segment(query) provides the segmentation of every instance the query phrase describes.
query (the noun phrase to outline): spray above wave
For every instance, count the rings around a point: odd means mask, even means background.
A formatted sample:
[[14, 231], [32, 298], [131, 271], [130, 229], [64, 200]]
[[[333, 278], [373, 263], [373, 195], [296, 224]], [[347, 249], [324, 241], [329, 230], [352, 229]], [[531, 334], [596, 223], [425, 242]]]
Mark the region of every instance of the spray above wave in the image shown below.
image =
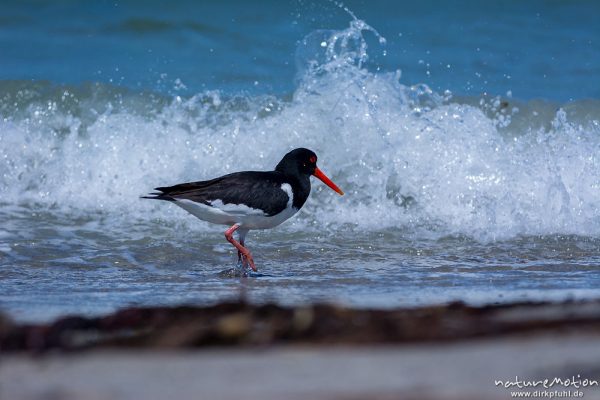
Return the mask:
[[392, 228], [464, 235], [485, 239], [528, 234], [568, 233], [599, 236], [600, 214], [596, 205], [600, 197], [600, 127], [596, 115], [583, 113], [586, 103], [551, 111], [551, 116], [541, 123], [538, 115], [548, 113], [548, 105], [506, 103], [500, 100], [456, 99], [432, 91], [425, 85], [405, 86], [399, 82], [400, 72], [373, 72], [368, 68], [367, 35], [373, 35], [382, 45], [386, 41], [364, 22], [355, 18], [345, 30], [315, 32], [300, 42], [296, 57], [299, 68], [298, 84], [291, 101], [268, 96], [223, 98], [218, 92], [205, 92], [189, 98], [133, 93], [101, 85], [71, 88], [40, 84], [6, 82], [0, 106], [0, 186], [3, 204], [79, 213], [109, 213], [117, 218], [148, 220], [159, 216], [185, 220], [185, 214], [138, 201], [138, 196], [154, 186], [208, 178], [237, 170], [272, 168], [283, 153], [294, 147], [308, 147], [318, 152], [323, 165], [348, 193], [342, 203], [318, 189], [299, 219], [287, 229], [305, 229], [315, 223], [369, 230]]

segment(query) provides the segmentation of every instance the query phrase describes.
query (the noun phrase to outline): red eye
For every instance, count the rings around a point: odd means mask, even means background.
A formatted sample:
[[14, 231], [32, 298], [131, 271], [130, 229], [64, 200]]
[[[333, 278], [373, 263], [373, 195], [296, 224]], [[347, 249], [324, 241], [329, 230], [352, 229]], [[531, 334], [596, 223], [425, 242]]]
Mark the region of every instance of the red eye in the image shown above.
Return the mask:
[[316, 158], [315, 156], [311, 156], [309, 160], [311, 163], [315, 163], [316, 162]]

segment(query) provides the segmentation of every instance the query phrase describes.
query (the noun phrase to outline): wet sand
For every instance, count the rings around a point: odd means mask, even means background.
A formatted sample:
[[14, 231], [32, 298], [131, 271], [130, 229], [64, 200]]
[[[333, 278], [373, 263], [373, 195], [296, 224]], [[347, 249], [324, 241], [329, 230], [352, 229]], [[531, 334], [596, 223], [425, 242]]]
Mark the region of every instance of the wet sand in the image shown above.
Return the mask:
[[[25, 355], [11, 355], [4, 358], [0, 366], [0, 399], [40, 400], [61, 399], [69, 400], [174, 399], [274, 399], [484, 399], [510, 399], [510, 390], [494, 386], [494, 379], [532, 378], [584, 376], [600, 378], [600, 335], [562, 335], [528, 335], [523, 337], [497, 338], [440, 344], [424, 344], [366, 347], [281, 346], [256, 349], [222, 348], [205, 350], [179, 351], [94, 351], [67, 355], [49, 354], [39, 358]], [[600, 399], [600, 390], [596, 387], [582, 389], [585, 399]]]

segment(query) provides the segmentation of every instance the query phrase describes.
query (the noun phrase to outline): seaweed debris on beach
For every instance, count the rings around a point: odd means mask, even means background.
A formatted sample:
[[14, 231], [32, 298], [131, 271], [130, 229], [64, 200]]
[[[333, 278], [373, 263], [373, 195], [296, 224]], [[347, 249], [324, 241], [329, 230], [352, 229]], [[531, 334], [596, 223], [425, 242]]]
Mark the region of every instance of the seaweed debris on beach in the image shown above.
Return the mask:
[[256, 346], [274, 344], [335, 344], [354, 345], [452, 341], [515, 334], [547, 332], [581, 332], [600, 333], [600, 299], [557, 303], [520, 303], [480, 306], [472, 306], [461, 303], [426, 307], [382, 310], [368, 309], [356, 309], [333, 305], [320, 304], [292, 307], [286, 307], [273, 304], [257, 305], [242, 302], [224, 303], [204, 307], [184, 306], [173, 307], [127, 308], [106, 316], [92, 318], [73, 316], [61, 318], [50, 324], [18, 324], [5, 317], [0, 318], [0, 352], [24, 351], [73, 350], [103, 347], [152, 348], [186, 348], [216, 346]]

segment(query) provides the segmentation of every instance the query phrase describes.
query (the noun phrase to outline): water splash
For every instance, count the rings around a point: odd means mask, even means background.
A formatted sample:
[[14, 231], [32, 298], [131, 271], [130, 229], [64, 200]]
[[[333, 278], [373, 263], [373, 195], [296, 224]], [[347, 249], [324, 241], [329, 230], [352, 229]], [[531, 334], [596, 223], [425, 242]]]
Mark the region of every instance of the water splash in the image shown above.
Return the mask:
[[296, 51], [296, 64], [300, 79], [309, 78], [319, 75], [331, 74], [340, 69], [344, 69], [349, 66], [354, 66], [360, 70], [369, 59], [368, 46], [363, 33], [371, 33], [375, 35], [380, 45], [385, 45], [386, 41], [374, 28], [354, 16], [348, 28], [340, 31], [332, 30], [318, 30], [306, 36], [300, 43]]
[[[332, 196], [315, 181], [312, 199], [295, 222], [283, 229], [298, 230], [325, 225], [332, 233], [338, 229], [375, 230], [390, 228], [426, 235], [465, 235], [484, 240], [531, 234], [563, 233], [599, 236], [600, 216], [597, 207], [600, 184], [600, 129], [597, 103], [572, 104], [556, 111], [548, 111], [553, 105], [520, 104], [512, 99], [459, 99], [432, 91], [426, 84], [407, 86], [400, 82], [400, 72], [375, 72], [368, 69], [367, 35], [374, 35], [382, 45], [386, 41], [373, 28], [355, 17], [345, 30], [313, 32], [302, 41], [297, 52], [300, 78], [292, 99], [286, 100], [271, 96], [226, 97], [212, 90], [189, 98], [132, 92], [98, 84], [81, 87], [56, 87], [51, 85], [5, 82], [0, 108], [0, 185], [2, 205], [82, 215], [96, 214], [122, 221], [162, 218], [182, 222], [190, 219], [168, 207], [138, 200], [138, 196], [155, 186], [208, 178], [237, 170], [272, 168], [287, 150], [301, 146], [312, 148], [320, 155], [321, 166], [348, 193], [343, 199]], [[535, 112], [552, 116], [541, 123]]]

